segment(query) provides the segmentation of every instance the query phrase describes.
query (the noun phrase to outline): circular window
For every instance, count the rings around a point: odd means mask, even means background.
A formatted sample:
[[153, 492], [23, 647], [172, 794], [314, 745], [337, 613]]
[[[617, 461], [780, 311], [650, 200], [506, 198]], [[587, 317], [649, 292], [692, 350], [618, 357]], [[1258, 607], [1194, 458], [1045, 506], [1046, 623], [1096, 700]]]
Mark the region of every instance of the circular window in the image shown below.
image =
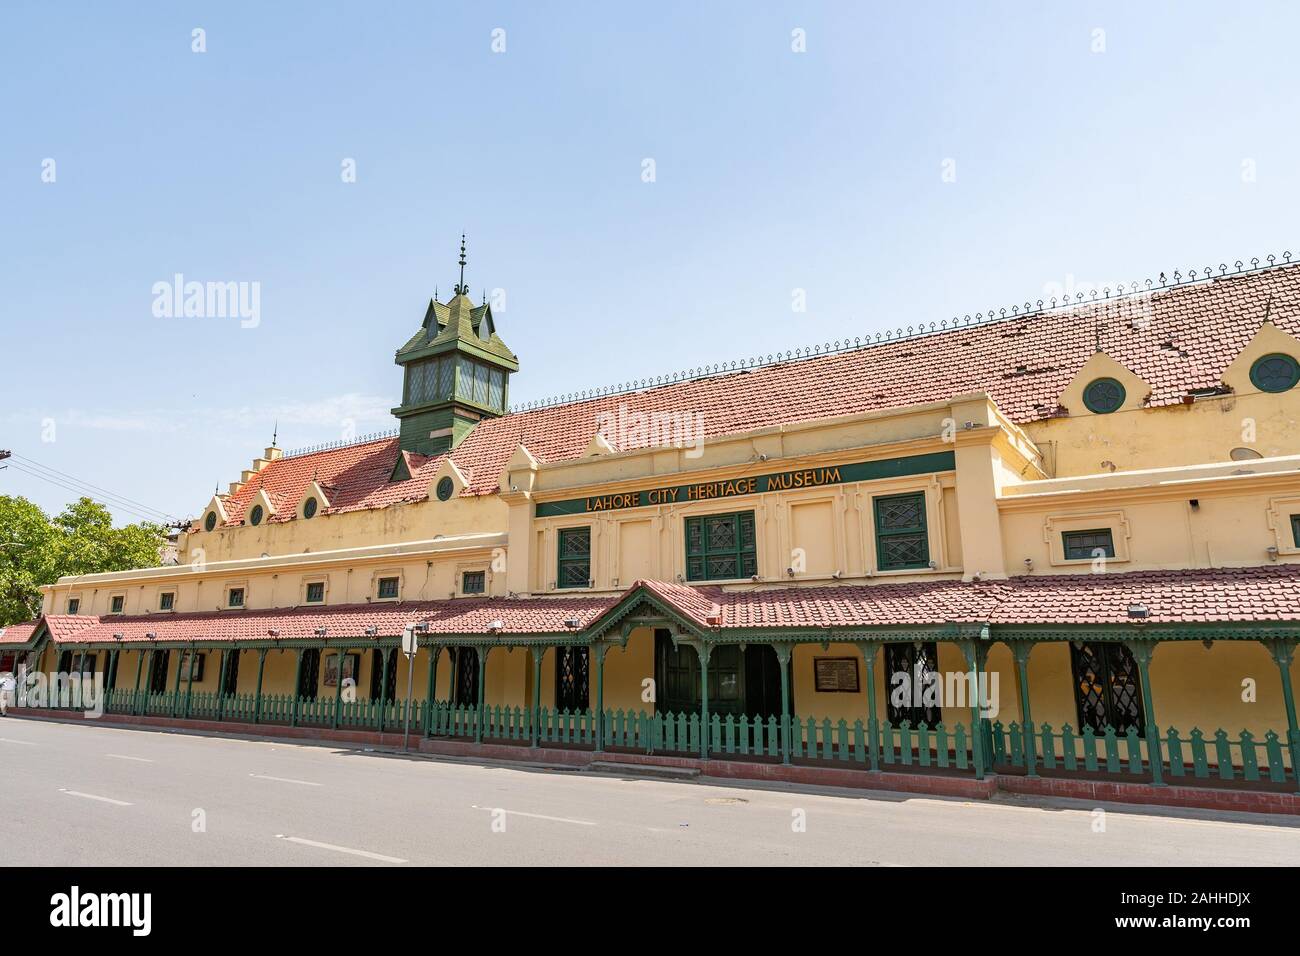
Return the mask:
[[304, 517], [308, 519], [312, 518], [316, 514], [318, 505], [317, 500], [314, 496], [308, 498], [304, 504], [303, 513]]
[[264, 515], [264, 511], [262, 505], [256, 505], [251, 511], [249, 517], [250, 523], [255, 526], [260, 524]]
[[1084, 389], [1083, 400], [1087, 409], [1096, 414], [1108, 414], [1117, 411], [1124, 403], [1126, 396], [1126, 392], [1123, 386], [1117, 380], [1110, 378], [1100, 378], [1092, 382]]
[[1300, 365], [1292, 356], [1282, 353], [1275, 353], [1260, 358], [1251, 366], [1250, 379], [1253, 385], [1264, 392], [1276, 393], [1286, 391], [1294, 387], [1300, 379]]
[[217, 519], [217, 514], [214, 512], [209, 512], [206, 517], [204, 523], [204, 527], [207, 532], [213, 531], [216, 525]]
[[446, 501], [450, 499], [454, 492], [454, 483], [451, 477], [445, 475], [438, 483], [436, 490], [438, 499], [442, 501]]

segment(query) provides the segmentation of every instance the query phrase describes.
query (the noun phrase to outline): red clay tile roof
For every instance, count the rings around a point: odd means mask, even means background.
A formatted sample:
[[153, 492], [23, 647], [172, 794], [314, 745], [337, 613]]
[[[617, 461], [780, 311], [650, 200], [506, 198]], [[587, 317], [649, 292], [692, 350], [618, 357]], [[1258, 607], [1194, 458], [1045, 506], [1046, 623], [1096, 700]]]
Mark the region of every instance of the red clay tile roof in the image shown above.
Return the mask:
[[316, 630], [324, 626], [328, 643], [344, 640], [369, 641], [365, 630], [376, 627], [378, 637], [390, 638], [400, 634], [409, 622], [428, 622], [430, 633], [488, 635], [490, 625], [499, 619], [502, 633], [568, 633], [567, 619], [577, 619], [583, 627], [616, 601], [613, 597], [518, 598], [473, 598], [444, 601], [369, 604], [125, 616], [81, 617], [81, 627], [69, 627], [67, 616], [48, 616], [55, 643], [115, 642], [119, 633], [123, 643], [148, 641], [147, 634], [154, 633], [158, 642], [189, 642], [262, 641], [270, 639], [269, 630], [277, 630], [281, 640], [314, 638]]
[[[410, 622], [427, 621], [432, 634], [488, 636], [491, 623], [501, 621], [501, 634], [559, 634], [583, 630], [644, 589], [699, 626], [707, 629], [904, 627], [964, 623], [1055, 625], [1131, 624], [1129, 607], [1140, 603], [1148, 609], [1147, 623], [1300, 622], [1300, 564], [1261, 567], [1071, 575], [1026, 576], [980, 584], [954, 580], [741, 591], [639, 580], [620, 596], [481, 598], [426, 602], [168, 614], [125, 617], [47, 616], [55, 643], [113, 642], [117, 633], [125, 643], [144, 641], [151, 631], [160, 642], [267, 641], [273, 628], [281, 639], [310, 639], [324, 626], [327, 640], [365, 643], [367, 628], [376, 628], [380, 637], [393, 638]], [[34, 625], [16, 625], [30, 637]], [[565, 624], [576, 618], [577, 629]]]
[[1140, 603], [1148, 609], [1147, 623], [1300, 622], [1300, 565], [1273, 565], [1260, 567], [1069, 575], [1024, 576], [982, 583], [951, 581], [893, 583], [725, 592], [718, 588], [693, 588], [703, 600], [694, 604], [674, 602], [682, 612], [704, 627], [709, 613], [701, 611], [705, 603], [719, 605], [722, 629], [758, 627], [810, 628], [933, 625], [955, 622], [1012, 625], [1129, 624], [1128, 607]]
[[39, 620], [10, 625], [0, 629], [0, 644], [26, 643], [40, 624]]
[[[1270, 318], [1281, 330], [1300, 337], [1300, 267], [1289, 267], [1170, 288], [1144, 296], [1132, 296], [880, 344], [865, 348], [512, 414], [480, 422], [453, 452], [454, 462], [470, 476], [469, 494], [495, 493], [504, 464], [521, 443], [542, 463], [581, 458], [596, 429], [600, 412], [677, 412], [703, 415], [705, 437], [806, 420], [943, 400], [964, 392], [987, 391], [1009, 419], [1021, 424], [1057, 415], [1059, 396], [1100, 344], [1109, 355], [1151, 384], [1150, 406], [1175, 405], [1187, 391], [1219, 387], [1221, 374], [1262, 325], [1267, 301], [1272, 297]], [[256, 491], [265, 485], [282, 511], [272, 520], [290, 519], [313, 475], [329, 486], [332, 513], [425, 499], [442, 456], [414, 461], [411, 480], [388, 483], [399, 450], [396, 437], [276, 461], [251, 480], [226, 506], [231, 523], [238, 523]]]

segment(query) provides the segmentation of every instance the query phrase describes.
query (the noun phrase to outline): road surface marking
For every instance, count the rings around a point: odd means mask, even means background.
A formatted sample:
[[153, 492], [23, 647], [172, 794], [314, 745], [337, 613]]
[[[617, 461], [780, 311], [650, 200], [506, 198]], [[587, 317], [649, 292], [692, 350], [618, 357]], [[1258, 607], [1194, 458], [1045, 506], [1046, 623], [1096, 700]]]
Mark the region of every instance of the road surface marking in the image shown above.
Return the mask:
[[14, 744], [29, 746], [36, 746], [36, 743], [29, 741], [19, 740], [7, 738], [0, 738], [0, 742]]
[[281, 777], [251, 773], [248, 775], [253, 778], [310, 786], [322, 786], [321, 783]]
[[59, 788], [59, 792], [66, 793], [66, 794], [121, 806], [132, 806], [133, 804], [128, 802], [115, 799], [82, 792], [63, 788]]
[[380, 861], [398, 864], [410, 862], [408, 860], [362, 850], [296, 837], [277, 834], [275, 838], [302, 845], [331, 850], [352, 855]]
[[107, 753], [104, 755], [111, 758], [128, 760], [142, 762], [155, 762], [151, 759], [136, 756]]
[[509, 816], [515, 816], [587, 826], [597, 826], [597, 822], [536, 814], [491, 807], [481, 807], [473, 804], [470, 808], [494, 812], [502, 812]]

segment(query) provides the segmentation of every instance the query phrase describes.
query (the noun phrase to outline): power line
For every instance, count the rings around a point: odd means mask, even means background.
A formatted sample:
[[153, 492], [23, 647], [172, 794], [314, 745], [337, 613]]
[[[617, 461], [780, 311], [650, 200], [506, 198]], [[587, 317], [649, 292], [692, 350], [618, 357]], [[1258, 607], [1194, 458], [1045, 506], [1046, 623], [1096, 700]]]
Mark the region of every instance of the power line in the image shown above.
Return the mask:
[[21, 455], [14, 454], [15, 464], [22, 461], [29, 467], [53, 474], [79, 485], [98, 491], [123, 503], [166, 518], [170, 519], [171, 515], [143, 503], [71, 475]]
[[[80, 496], [95, 498], [100, 496], [87, 494], [87, 489], [68, 483], [35, 470], [31, 470], [15, 461], [11, 461], [13, 468], [18, 471], [62, 488]], [[107, 500], [104, 502], [117, 510], [126, 512], [144, 520], [154, 522], [159, 521], [158, 517], [120, 502]]]

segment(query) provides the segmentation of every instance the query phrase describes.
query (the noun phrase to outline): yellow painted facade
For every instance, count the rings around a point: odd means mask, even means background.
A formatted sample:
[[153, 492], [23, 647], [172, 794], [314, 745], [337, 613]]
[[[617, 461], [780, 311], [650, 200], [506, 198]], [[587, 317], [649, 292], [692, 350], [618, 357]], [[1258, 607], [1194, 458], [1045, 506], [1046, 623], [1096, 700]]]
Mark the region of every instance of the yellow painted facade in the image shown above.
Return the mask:
[[[477, 598], [464, 592], [465, 572], [483, 572], [486, 596], [619, 595], [638, 580], [687, 581], [687, 519], [743, 511], [754, 513], [757, 575], [709, 583], [730, 591], [914, 582], [1300, 564], [1291, 518], [1300, 514], [1300, 389], [1268, 394], [1253, 386], [1249, 369], [1261, 356], [1283, 353], [1300, 359], [1300, 341], [1266, 323], [1224, 374], [1222, 394], [1190, 395], [1184, 404], [1146, 407], [1150, 385], [1102, 351], [1091, 357], [1060, 397], [1060, 415], [1015, 425], [986, 393], [961, 394], [942, 401], [711, 436], [699, 448], [653, 447], [622, 451], [594, 438], [583, 458], [540, 462], [524, 444], [514, 449], [492, 494], [460, 495], [466, 480], [447, 461], [425, 499], [351, 511], [203, 530], [202, 519], [181, 541], [179, 566], [61, 579], [45, 589], [44, 611], [57, 616], [77, 600], [80, 614], [139, 616], [229, 610], [236, 590], [243, 610]], [[1150, 692], [1161, 726], [1286, 731], [1278, 670], [1266, 647], [1257, 641], [1191, 641], [1159, 646], [1152, 659]], [[920, 473], [619, 508], [631, 491], [732, 482], [735, 488], [757, 476], [799, 473], [947, 454], [952, 465]], [[557, 705], [555, 650], [547, 650], [537, 683], [529, 649], [496, 647], [489, 651], [482, 695], [487, 706]], [[795, 646], [790, 673], [794, 714], [853, 722], [867, 713], [867, 691], [818, 691], [814, 674], [818, 658], [861, 658], [857, 644]], [[929, 567], [888, 570], [879, 561], [876, 500], [905, 493], [923, 494]], [[653, 628], [639, 627], [606, 653], [602, 697], [606, 709], [645, 710], [645, 682], [657, 678]], [[1058, 727], [1079, 719], [1068, 643], [1058, 640], [1035, 648], [1027, 664], [1035, 721]], [[590, 586], [563, 589], [558, 575], [560, 531], [590, 529]], [[998, 680], [995, 703], [1003, 721], [1021, 718], [1019, 677], [1008, 645], [996, 643], [986, 665]], [[1099, 415], [1086, 408], [1083, 389], [1100, 377], [1120, 381], [1126, 396], [1119, 410]], [[1100, 529], [1110, 533], [1114, 557], [1074, 557], [1064, 553], [1064, 535]], [[292, 692], [295, 653], [270, 650], [263, 678], [264, 694]], [[550, 504], [596, 499], [615, 503], [607, 509], [541, 517]], [[239, 667], [237, 692], [253, 692], [259, 653], [245, 649]], [[956, 643], [938, 643], [939, 671], [964, 671], [968, 666]], [[232, 485], [232, 493], [281, 458], [270, 448]], [[450, 655], [441, 650], [435, 699], [452, 695]], [[118, 685], [134, 682], [138, 652], [126, 649], [118, 662]], [[219, 651], [207, 650], [210, 660], [195, 691], [216, 691]], [[430, 655], [418, 656], [413, 677], [414, 695], [425, 696]], [[368, 695], [374, 661], [369, 650], [362, 652], [358, 693]], [[891, 692], [883, 660], [874, 671], [881, 708]], [[442, 477], [454, 478], [457, 495], [442, 501], [432, 489]], [[969, 709], [944, 707], [944, 722], [968, 720]], [[397, 698], [406, 696], [406, 663], [398, 664]], [[395, 578], [397, 594], [385, 599], [379, 582]], [[221, 512], [228, 495], [210, 500], [206, 512]], [[172, 654], [167, 687], [174, 686], [178, 655]], [[308, 601], [313, 584], [323, 584], [318, 602]]]

